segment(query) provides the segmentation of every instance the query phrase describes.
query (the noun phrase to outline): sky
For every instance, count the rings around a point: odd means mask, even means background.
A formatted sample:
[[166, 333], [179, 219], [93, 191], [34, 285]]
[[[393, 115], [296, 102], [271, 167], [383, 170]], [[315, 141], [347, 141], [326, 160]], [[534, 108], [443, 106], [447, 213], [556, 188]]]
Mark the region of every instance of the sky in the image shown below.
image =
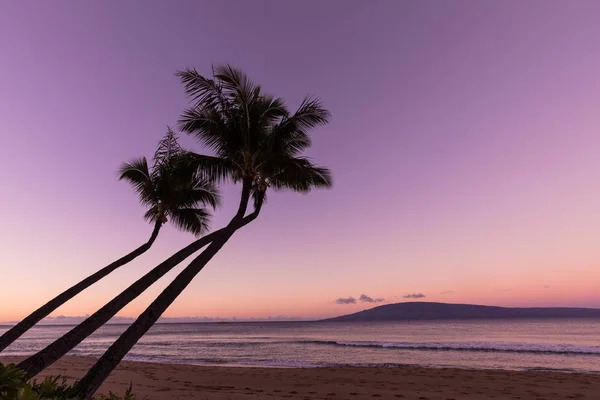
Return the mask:
[[[305, 195], [273, 192], [257, 220], [238, 232], [163, 315], [167, 317], [262, 318], [277, 316], [319, 318], [354, 312], [380, 304], [416, 300], [510, 306], [569, 306], [600, 307], [600, 73], [600, 3], [593, 1], [320, 1], [109, 1], [14, 2], [0, 4], [0, 211], [0, 322], [20, 319], [63, 290], [145, 242], [153, 228], [141, 218], [144, 212], [128, 184], [117, 181], [118, 164], [136, 156], [152, 156], [156, 143], [189, 103], [174, 72], [191, 66], [208, 75], [212, 64], [229, 63], [243, 69], [265, 90], [284, 98], [295, 109], [307, 93], [319, 96], [332, 114], [331, 124], [314, 130], [314, 144], [308, 155], [334, 172], [334, 188]], [[150, 269], [194, 239], [168, 225], [151, 250], [59, 308], [52, 316], [89, 315]], [[183, 268], [182, 263], [118, 314], [135, 318]], [[215, 229], [227, 223], [238, 203], [240, 187], [223, 186], [224, 205], [212, 218]], [[205, 151], [194, 139], [183, 135], [182, 144], [199, 152]]]

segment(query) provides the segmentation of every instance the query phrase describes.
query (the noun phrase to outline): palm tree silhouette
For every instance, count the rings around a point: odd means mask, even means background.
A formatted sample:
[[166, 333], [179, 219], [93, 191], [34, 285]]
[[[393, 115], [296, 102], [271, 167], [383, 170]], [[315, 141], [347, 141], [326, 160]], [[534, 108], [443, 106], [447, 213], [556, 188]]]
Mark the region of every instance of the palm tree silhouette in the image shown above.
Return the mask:
[[170, 219], [173, 224], [183, 230], [198, 235], [206, 231], [210, 214], [206, 209], [197, 207], [208, 205], [214, 208], [221, 202], [214, 184], [181, 161], [186, 153], [179, 145], [177, 138], [173, 131], [169, 128], [167, 133], [159, 143], [150, 170], [145, 157], [136, 159], [122, 165], [119, 171], [119, 179], [128, 181], [137, 193], [141, 203], [148, 209], [143, 218], [154, 224], [154, 228], [147, 242], [136, 249], [69, 288], [39, 308], [2, 335], [0, 339], [0, 351], [2, 351], [37, 323], [59, 307], [78, 294], [122, 266], [148, 251], [156, 239], [162, 226]]
[[242, 192], [238, 211], [219, 236], [177, 276], [157, 298], [115, 342], [76, 386], [75, 395], [79, 397], [89, 399], [116, 366], [200, 271], [242, 225], [250, 197], [254, 200], [255, 212], [261, 208], [266, 199], [267, 189], [280, 190], [287, 189], [303, 193], [319, 187], [330, 188], [332, 182], [329, 170], [313, 165], [309, 159], [300, 155], [311, 145], [309, 131], [316, 126], [326, 124], [330, 115], [317, 99], [306, 98], [294, 114], [290, 114], [282, 99], [264, 93], [239, 69], [224, 65], [213, 70], [213, 79], [207, 79], [194, 70], [188, 69], [177, 74], [185, 85], [186, 93], [191, 97], [195, 104], [183, 113], [179, 124], [182, 130], [193, 135], [203, 144], [214, 152], [214, 156], [190, 154], [188, 164], [197, 166], [214, 179], [242, 182]]

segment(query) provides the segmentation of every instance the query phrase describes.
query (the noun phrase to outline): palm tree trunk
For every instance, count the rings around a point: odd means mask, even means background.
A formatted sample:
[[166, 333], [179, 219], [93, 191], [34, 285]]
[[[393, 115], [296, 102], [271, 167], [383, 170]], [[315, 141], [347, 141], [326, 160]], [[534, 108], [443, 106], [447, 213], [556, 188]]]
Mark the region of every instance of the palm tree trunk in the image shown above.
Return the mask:
[[[225, 229], [222, 236], [214, 241], [183, 270], [163, 291], [123, 334], [115, 341], [98, 361], [76, 385], [74, 389], [74, 398], [91, 399], [93, 395], [100, 386], [124, 357], [138, 341], [156, 322], [164, 312], [182, 292], [202, 269], [217, 253], [238, 229], [240, 218], [244, 215], [249, 195], [249, 183], [245, 181], [240, 204], [240, 210]], [[261, 204], [258, 204], [256, 213], [260, 210]]]
[[195, 259], [175, 279], [117, 340], [113, 343], [107, 351], [78, 383], [75, 388], [74, 398], [90, 399], [103, 382], [124, 357], [145, 333], [149, 330], [168, 307], [188, 285], [198, 273], [222, 247], [233, 234], [232, 232], [215, 241]]
[[[20, 363], [18, 367], [24, 371], [26, 380], [30, 379], [55, 362], [75, 347], [107, 322], [129, 303], [181, 262], [200, 249], [225, 234], [225, 227], [194, 242], [176, 253], [150, 271], [77, 326], [45, 348]], [[239, 210], [234, 218], [236, 222], [234, 226], [238, 229], [253, 221], [258, 215], [260, 211], [260, 206], [253, 213], [241, 219], [238, 218]]]
[[108, 275], [120, 267], [130, 262], [147, 251], [152, 245], [157, 237], [162, 225], [161, 220], [155, 223], [154, 229], [148, 241], [144, 244], [128, 254], [86, 278], [57, 296], [39, 308], [2, 335], [0, 338], [0, 352], [7, 348], [12, 343], [36, 324], [66, 302], [81, 292]]
[[42, 350], [21, 362], [17, 367], [25, 371], [25, 379], [30, 379], [62, 357], [108, 321], [130, 302], [142, 293], [149, 287], [185, 259], [218, 237], [221, 232], [217, 231], [200, 239], [178, 252], [150, 271], [77, 326]]

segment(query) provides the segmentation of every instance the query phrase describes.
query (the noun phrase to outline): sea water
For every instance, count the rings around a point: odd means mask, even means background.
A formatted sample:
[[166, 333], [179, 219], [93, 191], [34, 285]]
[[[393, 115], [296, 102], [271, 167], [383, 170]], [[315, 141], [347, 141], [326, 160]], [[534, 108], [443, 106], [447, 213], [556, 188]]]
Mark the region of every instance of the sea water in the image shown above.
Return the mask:
[[[299, 322], [205, 323], [156, 324], [130, 352], [125, 359], [154, 362], [232, 366], [294, 367], [361, 366], [403, 366], [523, 369], [600, 372], [600, 319], [553, 319], [552, 320], [434, 321], [378, 322], [377, 323]], [[42, 326], [34, 328], [2, 353], [2, 355], [22, 355], [33, 354], [69, 330], [72, 326]], [[74, 355], [99, 357], [125, 329], [128, 325], [106, 325], [68, 354]], [[0, 327], [0, 334], [8, 328]]]

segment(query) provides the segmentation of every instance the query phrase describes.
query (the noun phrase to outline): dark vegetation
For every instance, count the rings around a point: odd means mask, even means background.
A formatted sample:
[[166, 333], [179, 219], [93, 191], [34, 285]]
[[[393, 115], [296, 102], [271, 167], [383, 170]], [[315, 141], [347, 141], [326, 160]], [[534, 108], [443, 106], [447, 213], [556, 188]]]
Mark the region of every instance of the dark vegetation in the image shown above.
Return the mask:
[[[0, 400], [77, 400], [73, 395], [73, 387], [67, 384], [66, 379], [59, 376], [55, 377], [48, 377], [40, 382], [36, 380], [29, 383], [24, 382], [24, 372], [15, 366], [14, 364], [4, 365], [0, 362]], [[136, 400], [136, 395], [132, 393], [131, 384], [122, 397], [111, 392], [106, 396], [95, 396], [92, 400]]]

